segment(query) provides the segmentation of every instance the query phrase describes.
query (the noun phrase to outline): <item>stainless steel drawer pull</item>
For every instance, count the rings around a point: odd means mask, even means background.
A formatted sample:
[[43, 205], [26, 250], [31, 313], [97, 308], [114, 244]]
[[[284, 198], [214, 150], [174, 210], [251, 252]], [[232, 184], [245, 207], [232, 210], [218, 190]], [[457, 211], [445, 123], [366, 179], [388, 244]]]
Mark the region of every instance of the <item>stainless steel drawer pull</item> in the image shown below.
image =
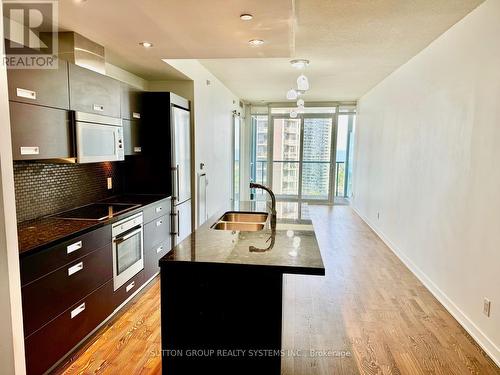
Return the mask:
[[70, 276], [82, 270], [83, 270], [83, 262], [81, 262], [69, 268], [68, 269], [68, 276]]
[[86, 306], [85, 307], [85, 303], [82, 303], [82, 304], [73, 310], [72, 310], [70, 314], [71, 314], [71, 319], [75, 318], [78, 315], [85, 310]]
[[128, 292], [135, 287], [135, 281], [131, 282], [128, 286], [127, 284], [126, 291], [127, 292]]
[[103, 105], [95, 104], [93, 106], [93, 110], [96, 111], [104, 111], [104, 107]]
[[163, 220], [159, 220], [157, 221], [156, 222], [156, 226], [158, 227], [162, 225], [163, 224]]
[[20, 149], [20, 154], [23, 155], [38, 155], [39, 153], [39, 147], [37, 146], [21, 146]]
[[36, 92], [34, 91], [29, 90], [21, 88], [16, 88], [16, 95], [19, 97], [21, 97], [29, 99], [36, 100]]
[[137, 112], [132, 112], [132, 117], [138, 119], [142, 118], [141, 117], [141, 114]]
[[157, 254], [163, 251], [163, 246], [161, 246], [157, 248], [156, 252]]
[[155, 208], [155, 212], [158, 213], [162, 211], [162, 206], [159, 206]]
[[142, 147], [138, 146], [135, 146], [134, 148], [134, 152], [138, 153], [142, 152]]
[[82, 242], [83, 241], [79, 241], [75, 243], [67, 246], [67, 254], [69, 254], [77, 250], [81, 249], [83, 245]]

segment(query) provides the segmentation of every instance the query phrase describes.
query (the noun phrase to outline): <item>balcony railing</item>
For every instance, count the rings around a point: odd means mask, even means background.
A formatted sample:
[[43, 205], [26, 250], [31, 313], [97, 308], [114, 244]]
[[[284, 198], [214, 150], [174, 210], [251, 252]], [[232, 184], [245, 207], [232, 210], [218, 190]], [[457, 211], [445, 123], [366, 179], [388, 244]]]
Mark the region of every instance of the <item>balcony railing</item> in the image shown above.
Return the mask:
[[[345, 161], [337, 161], [335, 164], [335, 186], [334, 197], [345, 197], [345, 185], [346, 181], [345, 170]], [[268, 162], [263, 160], [256, 161], [254, 174], [255, 174], [254, 178], [255, 182], [261, 184], [268, 185], [267, 178], [267, 170]], [[273, 161], [273, 163], [287, 163], [291, 164], [293, 163], [305, 165], [314, 164], [329, 164], [329, 162], [317, 161], [308, 161], [304, 162], [292, 161]], [[284, 175], [284, 180], [289, 183], [292, 178], [298, 180], [298, 175], [294, 176], [288, 175]], [[263, 190], [257, 189], [255, 193], [259, 195], [263, 194]]]

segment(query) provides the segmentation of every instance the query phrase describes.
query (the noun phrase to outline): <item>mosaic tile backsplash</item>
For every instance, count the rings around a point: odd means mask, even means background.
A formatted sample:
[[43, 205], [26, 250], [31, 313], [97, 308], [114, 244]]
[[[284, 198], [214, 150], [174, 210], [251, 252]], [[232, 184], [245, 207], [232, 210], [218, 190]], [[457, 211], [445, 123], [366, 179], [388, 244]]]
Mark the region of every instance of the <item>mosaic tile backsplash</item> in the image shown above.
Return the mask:
[[[34, 219], [97, 201], [116, 194], [120, 191], [121, 185], [118, 163], [109, 162], [84, 164], [57, 164], [19, 161], [14, 163], [14, 172], [17, 218], [18, 222]], [[113, 189], [108, 191], [106, 181], [107, 177], [113, 177]]]

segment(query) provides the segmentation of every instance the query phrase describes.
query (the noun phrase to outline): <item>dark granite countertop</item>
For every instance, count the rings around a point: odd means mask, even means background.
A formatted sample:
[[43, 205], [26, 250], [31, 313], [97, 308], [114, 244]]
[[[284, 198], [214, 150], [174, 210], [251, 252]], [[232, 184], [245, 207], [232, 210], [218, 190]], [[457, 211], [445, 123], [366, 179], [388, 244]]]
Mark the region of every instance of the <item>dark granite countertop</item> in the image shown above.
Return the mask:
[[189, 262], [227, 264], [268, 267], [281, 273], [300, 274], [324, 275], [325, 271], [320, 251], [311, 220], [283, 220], [278, 217], [276, 230], [272, 231], [270, 225], [270, 214], [263, 230], [255, 232], [251, 232], [224, 230], [216, 230], [211, 228], [226, 211], [235, 211], [258, 212], [256, 202], [236, 202], [236, 204], [230, 204], [211, 218], [160, 260], [160, 265], [164, 265], [168, 262]]
[[101, 221], [93, 220], [76, 220], [56, 218], [50, 216], [18, 223], [18, 235], [19, 253], [23, 256], [42, 249], [52, 246], [76, 236], [77, 236], [111, 223], [123, 217], [139, 211], [145, 206], [169, 197], [164, 195], [118, 195], [99, 202], [97, 203], [131, 203], [139, 205], [137, 208], [128, 211], [116, 216]]

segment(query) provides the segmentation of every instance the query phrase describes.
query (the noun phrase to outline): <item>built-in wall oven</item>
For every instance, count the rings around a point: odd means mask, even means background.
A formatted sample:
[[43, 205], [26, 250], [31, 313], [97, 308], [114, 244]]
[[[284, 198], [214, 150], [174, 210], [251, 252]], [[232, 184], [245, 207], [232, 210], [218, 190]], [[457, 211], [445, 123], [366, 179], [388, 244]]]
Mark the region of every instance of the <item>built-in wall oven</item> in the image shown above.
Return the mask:
[[123, 131], [122, 119], [112, 117], [80, 112], [74, 112], [75, 129], [76, 137], [76, 154], [78, 163], [90, 163], [108, 161], [115, 161], [124, 160]]
[[144, 267], [143, 232], [143, 214], [139, 213], [120, 221], [112, 225], [113, 247], [114, 291], [118, 289], [143, 269]]

